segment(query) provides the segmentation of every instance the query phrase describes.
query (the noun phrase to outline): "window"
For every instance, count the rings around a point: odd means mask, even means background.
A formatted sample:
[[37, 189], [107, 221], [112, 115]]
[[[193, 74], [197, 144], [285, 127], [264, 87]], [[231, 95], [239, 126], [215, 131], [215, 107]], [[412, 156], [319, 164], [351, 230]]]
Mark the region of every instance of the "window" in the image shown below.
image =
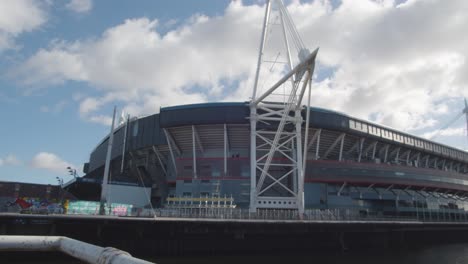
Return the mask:
[[376, 127], [370, 126], [369, 127], [369, 133], [376, 136], [380, 136], [381, 134], [381, 129]]
[[201, 180], [201, 183], [210, 183], [210, 180], [209, 180], [203, 179], [205, 180]]
[[185, 197], [191, 197], [192, 195], [192, 193], [190, 192], [183, 192], [182, 196]]
[[210, 193], [208, 192], [200, 192], [200, 197], [209, 197], [210, 195]]
[[399, 135], [395, 133], [394, 134], [394, 140], [398, 142], [402, 142], [400, 143], [405, 142], [403, 140], [403, 136]]
[[362, 124], [362, 130], [363, 132], [367, 132], [368, 130], [367, 131], [368, 127], [366, 124]]
[[186, 179], [185, 178], [184, 183], [192, 183], [192, 180], [190, 179]]
[[432, 144], [431, 144], [427, 142], [425, 142], [425, 149], [432, 151], [433, 149], [433, 148]]
[[423, 146], [422, 142], [419, 140], [414, 140], [415, 147], [416, 146], [420, 148], [424, 147]]
[[381, 132], [382, 130], [382, 137], [386, 138], [387, 139], [392, 139], [390, 132], [386, 130], [382, 129]]

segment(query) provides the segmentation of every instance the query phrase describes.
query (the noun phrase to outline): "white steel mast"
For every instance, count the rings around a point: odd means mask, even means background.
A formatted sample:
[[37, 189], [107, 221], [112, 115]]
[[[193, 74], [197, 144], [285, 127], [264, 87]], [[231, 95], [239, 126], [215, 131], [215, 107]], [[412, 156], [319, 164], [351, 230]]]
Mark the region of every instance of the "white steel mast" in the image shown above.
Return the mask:
[[104, 172], [102, 184], [100, 203], [99, 212], [100, 215], [105, 215], [105, 206], [108, 202], [108, 181], [110, 170], [111, 157], [113, 141], [114, 127], [116, 111], [116, 107], [114, 107], [111, 128], [108, 141], [108, 147], [106, 157], [105, 167]]
[[[308, 134], [308, 124], [304, 124], [302, 116], [302, 101], [306, 90], [310, 87], [309, 83], [313, 74], [318, 48], [311, 53], [304, 47], [290, 16], [283, 4], [280, 0], [267, 1], [256, 73], [253, 90], [253, 94], [250, 104], [251, 144], [250, 148], [251, 178], [250, 209], [253, 213], [259, 208], [271, 208], [296, 209], [302, 214], [304, 210], [304, 188], [305, 154], [303, 154], [302, 129]], [[265, 46], [268, 36], [271, 14], [273, 4], [278, 9], [283, 37], [288, 62], [287, 73], [266, 91], [259, 93], [258, 85], [261, 72]], [[285, 100], [281, 102], [272, 100], [274, 93], [281, 87], [286, 85], [290, 85], [284, 95]], [[290, 43], [296, 49], [299, 62], [293, 67]]]
[[464, 115], [465, 113], [466, 121], [466, 129], [467, 139], [468, 137], [468, 104], [466, 98], [464, 98], [465, 107], [463, 111]]

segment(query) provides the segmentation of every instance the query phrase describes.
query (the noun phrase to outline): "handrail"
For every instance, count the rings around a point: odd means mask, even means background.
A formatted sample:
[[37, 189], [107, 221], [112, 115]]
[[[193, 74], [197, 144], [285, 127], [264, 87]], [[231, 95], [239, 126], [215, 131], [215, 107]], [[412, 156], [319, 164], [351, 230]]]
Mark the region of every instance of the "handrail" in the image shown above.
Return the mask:
[[104, 248], [66, 237], [60, 236], [0, 236], [0, 252], [13, 251], [59, 251], [76, 258], [89, 263], [104, 264], [122, 264], [126, 263], [135, 264], [146, 264], [153, 263], [133, 257], [128, 253], [115, 248], [109, 247]]

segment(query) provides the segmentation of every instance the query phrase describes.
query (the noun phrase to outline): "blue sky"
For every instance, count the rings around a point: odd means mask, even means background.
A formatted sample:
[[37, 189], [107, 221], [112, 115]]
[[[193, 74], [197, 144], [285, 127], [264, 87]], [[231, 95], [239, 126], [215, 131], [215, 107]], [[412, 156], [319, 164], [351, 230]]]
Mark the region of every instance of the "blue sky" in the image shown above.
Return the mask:
[[[56, 176], [68, 181], [67, 165], [76, 168], [80, 176], [83, 163], [88, 160], [90, 152], [109, 130], [110, 117], [114, 104], [134, 116], [156, 113], [161, 106], [212, 101], [247, 101], [251, 93], [264, 5], [264, 1], [231, 1], [212, 0], [190, 1], [148, 1], [75, 0], [71, 1], [29, 0], [5, 0], [0, 2], [0, 118], [3, 124], [0, 133], [0, 180], [57, 184]], [[288, 1], [287, 5], [307, 47], [311, 49], [320, 46], [312, 105], [328, 108], [427, 137], [463, 109], [463, 97], [468, 97], [468, 37], [466, 33], [468, 3], [462, 0], [446, 2], [441, 0], [379, 1], [321, 0], [317, 1]], [[468, 150], [464, 120], [460, 119], [437, 137], [438, 142]]]

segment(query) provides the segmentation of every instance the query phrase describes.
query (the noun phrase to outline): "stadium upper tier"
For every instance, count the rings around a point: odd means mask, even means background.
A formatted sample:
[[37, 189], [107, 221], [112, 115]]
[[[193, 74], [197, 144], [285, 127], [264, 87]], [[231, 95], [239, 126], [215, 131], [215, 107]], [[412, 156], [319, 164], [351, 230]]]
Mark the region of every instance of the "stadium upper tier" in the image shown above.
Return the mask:
[[[189, 192], [191, 196], [226, 193], [236, 196], [236, 202], [248, 202], [250, 178], [250, 165], [249, 154], [250, 144], [249, 105], [245, 103], [215, 103], [195, 104], [161, 108], [160, 113], [140, 118], [134, 118], [114, 129], [114, 142], [112, 151], [111, 180], [115, 182], [132, 182], [149, 186], [159, 186], [152, 193], [164, 200], [168, 195], [186, 196]], [[457, 193], [468, 192], [468, 153], [461, 150], [343, 114], [338, 112], [317, 108], [310, 108], [309, 135], [307, 141], [307, 165], [305, 178], [306, 206], [308, 189], [307, 184], [318, 183], [365, 187], [380, 186], [386, 189], [391, 188], [428, 190]], [[89, 163], [85, 164], [84, 171], [87, 179], [102, 179], [109, 135], [91, 152]], [[232, 182], [241, 181], [234, 186], [224, 187], [224, 191], [212, 186], [204, 190], [202, 185], [196, 191], [183, 187], [183, 181], [211, 181], [224, 180]], [[278, 125], [273, 122], [261, 126], [265, 130], [272, 130]], [[275, 156], [276, 162], [282, 162], [283, 157]], [[302, 112], [305, 121], [306, 110]]]

